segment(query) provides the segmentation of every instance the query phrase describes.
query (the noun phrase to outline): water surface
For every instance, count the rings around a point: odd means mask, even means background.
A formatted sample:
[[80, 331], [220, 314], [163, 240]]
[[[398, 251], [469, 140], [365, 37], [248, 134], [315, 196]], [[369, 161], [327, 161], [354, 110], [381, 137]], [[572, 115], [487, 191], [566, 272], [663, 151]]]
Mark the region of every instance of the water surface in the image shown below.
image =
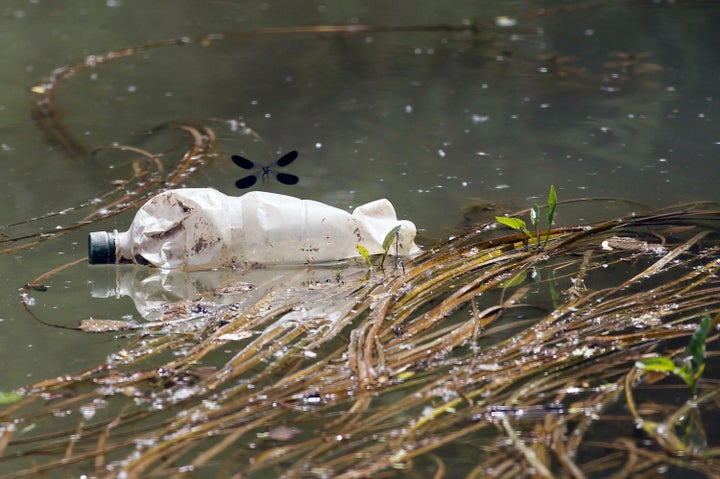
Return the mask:
[[[241, 119], [262, 136], [264, 143], [219, 127], [221, 155], [187, 181], [188, 186], [210, 186], [230, 194], [240, 194], [233, 182], [244, 174], [228, 158], [234, 152], [264, 162], [295, 148], [301, 157], [287, 169], [301, 178], [299, 185], [287, 186], [272, 182], [259, 188], [323, 201], [347, 209], [379, 197], [391, 199], [401, 217], [415, 220], [427, 242], [451, 234], [469, 204], [490, 202], [498, 215], [542, 201], [553, 183], [561, 199], [585, 197], [623, 197], [657, 206], [692, 200], [718, 200], [718, 112], [720, 69], [716, 53], [720, 9], [712, 3], [608, 5], [536, 15], [541, 1], [491, 2], [394, 2], [391, 9], [383, 2], [220, 2], [158, 1], [143, 6], [130, 2], [8, 0], [0, 10], [0, 34], [6, 55], [0, 91], [0, 153], [6, 178], [0, 224], [8, 224], [73, 206], [104, 193], [128, 166], [127, 156], [111, 154], [76, 159], [47, 139], [31, 118], [30, 91], [56, 68], [82, 61], [86, 57], [161, 39], [258, 28], [333, 24], [408, 25], [479, 25], [479, 31], [368, 32], [352, 34], [263, 35], [156, 49], [79, 72], [59, 88], [55, 104], [69, 130], [92, 148], [119, 143], [150, 149], [170, 157], [182, 151], [182, 136], [155, 128], [168, 122], [216, 117]], [[0, 314], [0, 352], [4, 390], [99, 363], [106, 354], [121, 347], [122, 340], [48, 327], [32, 320], [21, 306], [18, 288], [44, 272], [85, 255], [85, 238], [91, 229], [126, 229], [132, 215], [126, 214], [1, 259], [0, 280], [3, 308]], [[111, 272], [82, 264], [54, 277], [48, 293], [32, 292], [34, 311], [47, 322], [72, 326], [90, 315], [142, 319], [130, 298], [92, 298], [91, 288]], [[581, 207], [558, 208], [558, 221], [567, 224], [631, 212], [631, 205], [606, 209], [603, 202]], [[503, 16], [516, 25], [500, 28], [496, 19]], [[61, 216], [41, 227], [64, 225]]]

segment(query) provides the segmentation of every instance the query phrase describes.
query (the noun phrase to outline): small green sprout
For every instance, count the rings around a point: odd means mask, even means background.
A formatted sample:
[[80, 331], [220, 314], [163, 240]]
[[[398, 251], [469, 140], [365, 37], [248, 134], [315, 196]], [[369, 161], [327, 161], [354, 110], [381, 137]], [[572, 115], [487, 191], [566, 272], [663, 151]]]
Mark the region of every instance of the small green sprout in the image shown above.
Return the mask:
[[[398, 267], [399, 261], [397, 258], [399, 254], [399, 235], [401, 226], [397, 225], [390, 230], [386, 235], [382, 243], [383, 253], [381, 258], [380, 267], [381, 271], [383, 269], [384, 261], [389, 252], [390, 249], [395, 242], [396, 269]], [[365, 247], [357, 243], [356, 248], [361, 257], [364, 259], [370, 269], [372, 269], [372, 263], [369, 252], [366, 247]]]
[[401, 225], [397, 225], [388, 232], [385, 237], [383, 241], [382, 246], [384, 250], [384, 254], [387, 254], [389, 250], [392, 245], [393, 241], [395, 241], [399, 234], [400, 229]]
[[705, 343], [711, 328], [712, 321], [710, 316], [706, 315], [701, 321], [700, 324], [693, 334], [688, 348], [690, 356], [682, 362], [679, 366], [674, 362], [672, 358], [665, 356], [660, 356], [637, 361], [636, 366], [641, 369], [648, 371], [668, 373], [676, 375], [686, 383], [694, 396], [696, 393], [699, 380], [703, 373], [705, 368]]
[[[394, 241], [396, 248], [395, 255], [397, 259], [398, 254], [399, 246], [399, 234], [401, 226], [397, 225], [388, 232], [385, 237], [383, 241], [382, 246], [384, 251], [381, 260], [380, 266], [381, 270], [382, 270], [385, 259]], [[396, 268], [397, 266], [397, 260], [396, 261]]]
[[551, 230], [553, 225], [554, 215], [557, 203], [557, 196], [556, 191], [553, 184], [552, 186], [551, 184], [547, 202], [548, 207], [547, 214], [548, 229], [546, 234], [545, 245], [549, 239]]
[[356, 247], [356, 248], [358, 252], [365, 261], [370, 269], [372, 269], [372, 264], [368, 250], [363, 246], [359, 244]]
[[[526, 224], [522, 219], [511, 217], [504, 217], [496, 216], [495, 218], [498, 223], [502, 224], [518, 231], [522, 231], [526, 235], [527, 239], [535, 238], [537, 242], [537, 248], [541, 249], [540, 238], [540, 216], [539, 212], [540, 208], [538, 204], [534, 204], [530, 211], [530, 221], [535, 231], [534, 235], [529, 231]], [[555, 188], [551, 184], [547, 204], [547, 216], [548, 227], [544, 242], [543, 248], [549, 239], [557, 203], [557, 196]]]

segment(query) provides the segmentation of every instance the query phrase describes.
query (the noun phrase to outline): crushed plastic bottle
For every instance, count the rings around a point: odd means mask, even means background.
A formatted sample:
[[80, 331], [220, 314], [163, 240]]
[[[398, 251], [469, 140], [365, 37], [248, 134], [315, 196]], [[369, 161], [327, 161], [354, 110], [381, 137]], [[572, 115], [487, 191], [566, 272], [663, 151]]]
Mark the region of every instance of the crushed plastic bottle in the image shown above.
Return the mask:
[[136, 263], [167, 269], [194, 269], [249, 264], [297, 264], [333, 262], [358, 256], [357, 245], [363, 245], [371, 255], [383, 253], [383, 240], [393, 228], [400, 226], [396, 244], [388, 253], [411, 257], [421, 251], [414, 241], [416, 229], [412, 222], [398, 219], [391, 203], [384, 198], [357, 207], [352, 213], [319, 202], [266, 192], [251, 192], [239, 197], [232, 197], [210, 188], [186, 188], [166, 191], [154, 197], [139, 209], [127, 232], [91, 232], [89, 238], [89, 260], [90, 264]]

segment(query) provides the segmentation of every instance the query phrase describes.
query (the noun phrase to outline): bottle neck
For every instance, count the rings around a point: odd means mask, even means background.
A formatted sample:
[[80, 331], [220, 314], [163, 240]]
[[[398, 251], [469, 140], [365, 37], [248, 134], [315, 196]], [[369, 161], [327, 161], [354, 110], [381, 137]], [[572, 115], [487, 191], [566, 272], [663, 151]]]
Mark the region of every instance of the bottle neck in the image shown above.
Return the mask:
[[115, 239], [115, 262], [119, 264], [122, 263], [132, 263], [136, 262], [134, 256], [130, 231], [120, 232], [116, 230], [114, 231]]

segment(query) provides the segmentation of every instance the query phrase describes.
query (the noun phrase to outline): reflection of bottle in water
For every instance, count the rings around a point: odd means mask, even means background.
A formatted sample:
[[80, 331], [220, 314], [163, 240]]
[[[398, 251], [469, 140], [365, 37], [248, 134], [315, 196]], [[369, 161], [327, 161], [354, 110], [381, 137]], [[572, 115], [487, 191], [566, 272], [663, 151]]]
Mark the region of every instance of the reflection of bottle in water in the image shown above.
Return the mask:
[[[307, 267], [295, 266], [237, 270], [222, 268], [212, 270], [194, 271], [141, 268], [133, 265], [122, 265], [111, 268], [92, 268], [89, 277], [92, 298], [131, 298], [140, 316], [148, 321], [200, 320], [215, 315], [224, 307], [232, 308], [232, 316], [241, 315], [245, 308], [252, 308], [260, 301], [266, 302], [269, 311], [272, 301], [291, 303], [295, 306], [282, 316], [288, 320], [310, 318], [315, 322], [342, 318], [342, 311], [347, 311], [355, 305], [356, 297], [350, 293], [364, 279], [367, 269], [359, 263], [340, 268], [336, 265]], [[336, 294], [340, 288], [345, 288], [349, 294]], [[338, 274], [342, 274], [342, 281], [338, 281]]]
[[[255, 286], [245, 280], [246, 274], [229, 269], [208, 270], [191, 272], [180, 270], [159, 270], [125, 265], [109, 269], [101, 268], [92, 270], [90, 275], [91, 295], [95, 298], [117, 298], [128, 297], [132, 299], [140, 316], [149, 321], [162, 320], [169, 305], [185, 305], [197, 312], [206, 304], [215, 308], [235, 302], [250, 295]], [[170, 315], [175, 319], [182, 318], [181, 306], [176, 306]], [[269, 270], [247, 270], [247, 274], [268, 272], [270, 274]], [[258, 284], [261, 284], [264, 277], [260, 275]], [[259, 279], [253, 276], [254, 282]]]
[[265, 192], [252, 192], [239, 197], [230, 197], [210, 188], [189, 188], [165, 191], [150, 200], [139, 210], [128, 232], [92, 232], [89, 239], [89, 262], [95, 264], [132, 262], [166, 268], [199, 268], [248, 263], [289, 264], [329, 262], [358, 256], [356, 245], [362, 245], [372, 254], [383, 253], [382, 243], [388, 232], [399, 225], [398, 255], [414, 255], [420, 251], [414, 242], [416, 230], [412, 221], [398, 221], [393, 207], [388, 200], [382, 199], [360, 206], [352, 213], [318, 202]]

